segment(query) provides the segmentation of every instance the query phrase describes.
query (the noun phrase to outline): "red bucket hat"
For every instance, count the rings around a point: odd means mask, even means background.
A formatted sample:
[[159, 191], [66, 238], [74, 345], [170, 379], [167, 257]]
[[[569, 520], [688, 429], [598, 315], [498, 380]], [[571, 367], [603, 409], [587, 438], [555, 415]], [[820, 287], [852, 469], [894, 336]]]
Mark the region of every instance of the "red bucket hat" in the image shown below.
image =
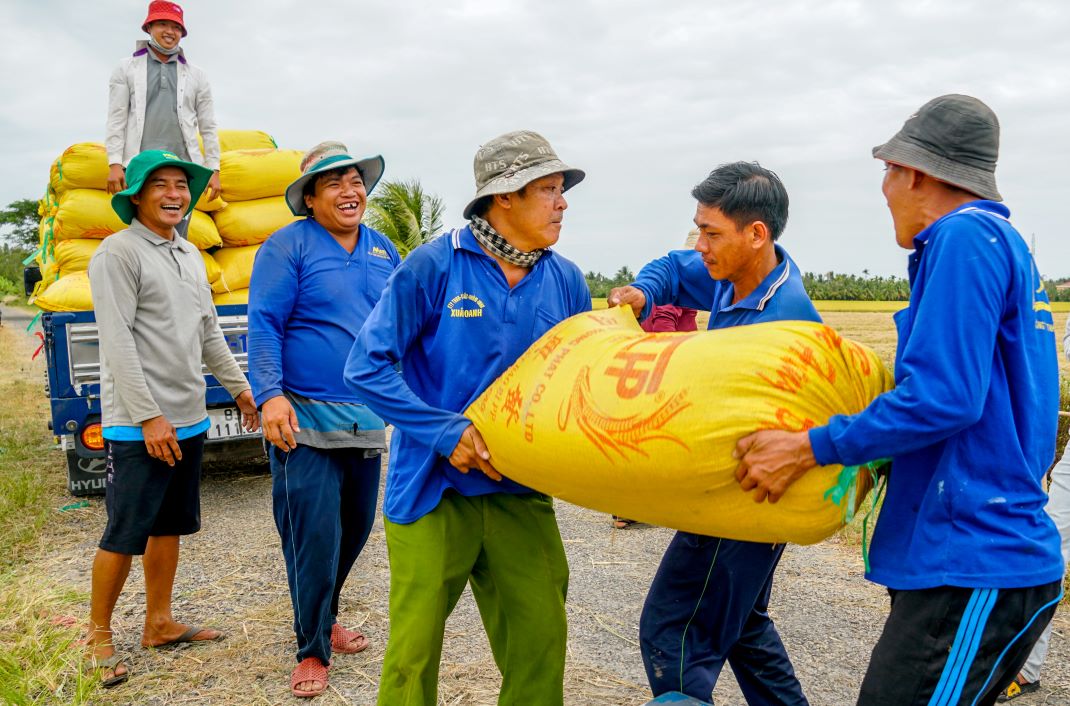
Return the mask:
[[149, 24], [155, 21], [166, 20], [172, 21], [178, 24], [182, 29], [182, 36], [184, 37], [188, 34], [184, 25], [182, 8], [177, 4], [168, 0], [153, 0], [149, 5], [147, 16], [142, 25], [142, 29], [147, 32]]

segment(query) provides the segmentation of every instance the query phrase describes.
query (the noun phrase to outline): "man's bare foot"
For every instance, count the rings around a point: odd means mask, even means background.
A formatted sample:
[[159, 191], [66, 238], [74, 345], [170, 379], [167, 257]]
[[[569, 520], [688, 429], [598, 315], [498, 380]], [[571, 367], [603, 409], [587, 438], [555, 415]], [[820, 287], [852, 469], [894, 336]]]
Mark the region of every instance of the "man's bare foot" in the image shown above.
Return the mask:
[[172, 621], [163, 625], [155, 626], [145, 625], [141, 645], [145, 647], [151, 647], [156, 648], [190, 642], [203, 642], [219, 640], [223, 637], [223, 633], [214, 629], [186, 625]]

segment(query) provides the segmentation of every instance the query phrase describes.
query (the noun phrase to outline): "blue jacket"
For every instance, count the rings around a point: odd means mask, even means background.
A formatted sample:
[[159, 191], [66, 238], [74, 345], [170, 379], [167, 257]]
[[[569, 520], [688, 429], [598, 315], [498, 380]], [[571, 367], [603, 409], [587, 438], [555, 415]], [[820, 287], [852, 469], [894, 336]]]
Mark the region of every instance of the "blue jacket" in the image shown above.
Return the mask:
[[731, 282], [712, 279], [699, 254], [691, 250], [672, 251], [666, 256], [653, 261], [642, 269], [633, 285], [643, 291], [646, 297], [646, 305], [639, 319], [645, 319], [654, 305], [669, 304], [712, 311], [707, 329], [717, 329], [769, 321], [796, 320], [822, 322], [804, 287], [800, 271], [782, 247], [774, 245], [778, 264], [754, 291], [734, 305], [734, 286]]
[[1041, 480], [1054, 457], [1059, 390], [1055, 337], [1051, 308], [1028, 247], [1007, 219], [1009, 211], [998, 202], [974, 201], [942, 217], [916, 236], [908, 267], [911, 284], [910, 306], [895, 316], [898, 338], [895, 368], [896, 389], [877, 398], [860, 415], [832, 417], [828, 425], [809, 431], [817, 463], [855, 464], [885, 457], [894, 458], [887, 491], [872, 542], [870, 579], [895, 589], [922, 589], [947, 585], [971, 588], [1009, 588], [1034, 586], [1059, 580], [1064, 571], [1057, 529], [1044, 511], [1046, 496]]
[[[532, 491], [506, 478], [497, 483], [475, 469], [464, 475], [446, 461], [470, 422], [461, 413], [541, 335], [565, 318], [591, 309], [590, 295], [579, 267], [553, 252], [547, 252], [517, 285], [510, 289], [497, 262], [483, 252], [467, 226], [417, 248], [393, 274], [382, 297], [358, 335], [345, 368], [345, 383], [377, 414], [394, 426], [383, 510], [390, 522], [409, 524], [435, 509], [448, 488], [468, 497], [497, 492], [522, 493]], [[497, 469], [508, 476], [508, 468]]]
[[389, 238], [361, 224], [357, 246], [350, 254], [319, 224], [310, 217], [277, 230], [257, 251], [250, 283], [248, 351], [250, 381], [257, 406], [286, 390], [317, 401], [359, 403], [360, 399], [343, 384], [342, 376], [346, 358], [357, 334], [380, 297], [388, 279], [401, 260]]

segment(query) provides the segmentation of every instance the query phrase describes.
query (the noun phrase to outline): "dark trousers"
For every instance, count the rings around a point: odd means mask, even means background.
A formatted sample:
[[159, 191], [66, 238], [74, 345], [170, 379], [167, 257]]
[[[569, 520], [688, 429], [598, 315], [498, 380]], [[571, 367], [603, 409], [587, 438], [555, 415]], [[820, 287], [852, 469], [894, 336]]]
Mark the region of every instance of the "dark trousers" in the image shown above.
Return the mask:
[[666, 550], [644, 605], [640, 623], [641, 652], [654, 696], [675, 690], [708, 702], [726, 659], [731, 666], [747, 702], [752, 706], [764, 704], [808, 704], [781, 640], [767, 611], [774, 572], [785, 546], [738, 541], [678, 532]]
[[969, 706], [994, 704], [999, 694], [1012, 680], [1025, 662], [1033, 645], [1051, 619], [1061, 595], [1061, 581], [1035, 587], [1016, 589], [975, 589], [951, 587], [890, 591], [892, 604], [883, 632], [874, 648], [857, 703], [863, 706]]
[[365, 458], [363, 449], [324, 450], [306, 446], [299, 446], [288, 454], [272, 446], [269, 453], [273, 482], [272, 493], [275, 522], [280, 535], [294, 615], [294, 628], [298, 644], [297, 661], [316, 656], [326, 665], [331, 655], [330, 632], [336, 619], [342, 586], [368, 537], [375, 518], [380, 471], [380, 457]]

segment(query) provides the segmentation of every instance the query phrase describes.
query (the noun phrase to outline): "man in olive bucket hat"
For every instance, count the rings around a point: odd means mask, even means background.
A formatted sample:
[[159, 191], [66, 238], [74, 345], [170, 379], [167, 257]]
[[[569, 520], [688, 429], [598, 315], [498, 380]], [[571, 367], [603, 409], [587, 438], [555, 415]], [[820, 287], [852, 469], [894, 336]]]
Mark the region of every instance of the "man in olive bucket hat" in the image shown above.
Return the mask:
[[221, 639], [222, 632], [177, 623], [171, 615], [171, 596], [179, 555], [179, 536], [197, 532], [201, 526], [199, 490], [202, 452], [209, 424], [202, 362], [236, 400], [246, 429], [255, 430], [259, 424], [248, 382], [237, 364], [219, 326], [203, 261], [196, 248], [178, 236], [175, 227], [189, 211], [211, 177], [211, 170], [180, 159], [173, 153], [157, 150], [140, 153], [127, 168], [127, 187], [112, 197], [112, 208], [129, 227], [104, 239], [87, 267], [99, 337], [103, 437], [106, 441], [106, 495], [107, 523], [93, 564], [90, 620], [86, 664], [101, 669], [102, 685], [111, 687], [127, 679], [127, 670], [112, 641], [111, 620], [113, 609], [127, 578], [133, 555], [143, 555], [147, 615], [140, 644], [149, 648]]
[[1059, 388], [1052, 310], [1027, 244], [1011, 224], [994, 179], [1000, 128], [994, 112], [974, 97], [946, 94], [923, 105], [888, 142], [875, 148], [872, 155], [886, 164], [883, 187], [898, 244], [909, 251], [910, 305], [897, 314], [896, 388], [876, 398], [864, 411], [803, 432], [761, 431], [740, 440], [737, 450], [741, 488], [755, 491], [755, 499], [775, 502], [795, 480], [816, 464], [852, 465], [892, 458], [885, 500], [874, 532], [867, 578], [889, 587], [892, 607], [862, 684], [859, 704], [991, 704], [1016, 675], [1059, 601], [1064, 567], [1057, 528], [1045, 512], [1044, 476], [1054, 457]]
[[416, 249], [397, 270], [357, 339], [346, 365], [345, 381], [374, 410], [394, 426], [384, 509], [390, 564], [390, 635], [380, 681], [378, 704], [435, 704], [445, 621], [469, 582], [503, 678], [498, 704], [562, 704], [566, 638], [565, 599], [568, 569], [551, 499], [508, 479], [509, 468], [498, 468], [478, 431], [462, 412], [540, 336], [565, 318], [591, 309], [589, 291], [579, 268], [550, 249], [558, 240], [567, 203], [563, 193], [583, 179], [584, 173], [561, 162], [546, 139], [531, 131], [516, 131], [494, 138], [478, 150], [474, 163], [476, 194], [463, 211], [470, 223]]
[[327, 689], [327, 670], [332, 653], [352, 654], [364, 650], [370, 643], [359, 630], [346, 629], [338, 620], [340, 594], [345, 581], [366, 542], [376, 515], [381, 453], [385, 448], [385, 425], [363, 404], [363, 399], [342, 385], [343, 369], [355, 336], [378, 301], [389, 277], [401, 260], [390, 239], [361, 223], [369, 195], [385, 170], [382, 156], [354, 159], [342, 143], [331, 141], [312, 147], [301, 163], [302, 174], [286, 190], [285, 198], [293, 214], [306, 217], [275, 232], [258, 250], [251, 277], [249, 303], [249, 366], [256, 404], [260, 406], [271, 466], [273, 510], [284, 556], [293, 609], [297, 664], [291, 675], [291, 692], [298, 697], [314, 697]]

